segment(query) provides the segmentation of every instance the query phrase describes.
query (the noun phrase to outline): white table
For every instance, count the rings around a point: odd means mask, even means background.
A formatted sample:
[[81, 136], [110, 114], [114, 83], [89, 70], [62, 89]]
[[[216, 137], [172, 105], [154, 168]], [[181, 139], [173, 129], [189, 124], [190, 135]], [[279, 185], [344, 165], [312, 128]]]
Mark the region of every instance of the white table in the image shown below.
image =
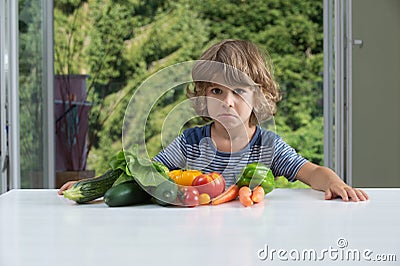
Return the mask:
[[[52, 265], [57, 266], [94, 265], [98, 266], [145, 265], [289, 265], [323, 265], [400, 265], [400, 189], [365, 189], [371, 198], [368, 202], [346, 203], [339, 200], [325, 201], [323, 193], [309, 189], [277, 189], [266, 196], [265, 202], [246, 209], [237, 201], [217, 206], [202, 206], [193, 208], [173, 207], [162, 207], [155, 205], [148, 205], [114, 208], [109, 208], [100, 200], [91, 204], [79, 205], [56, 194], [56, 190], [13, 190], [0, 196], [0, 266], [27, 265]], [[386, 259], [397, 260], [388, 262], [366, 262], [366, 259], [385, 258], [377, 255], [386, 255]], [[360, 253], [360, 261], [354, 261]], [[313, 262], [315, 254], [318, 262]]]

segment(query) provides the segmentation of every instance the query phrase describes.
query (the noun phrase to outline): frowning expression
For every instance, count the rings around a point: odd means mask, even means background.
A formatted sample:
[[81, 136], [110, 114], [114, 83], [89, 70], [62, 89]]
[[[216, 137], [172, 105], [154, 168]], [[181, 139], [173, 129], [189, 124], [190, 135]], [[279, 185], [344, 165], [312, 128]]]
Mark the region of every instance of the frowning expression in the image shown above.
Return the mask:
[[235, 87], [229, 88], [222, 85], [214, 84], [206, 89], [207, 105], [208, 115], [214, 120], [222, 124], [225, 128], [230, 129], [245, 125], [243, 126], [249, 127], [249, 120], [253, 109], [254, 97], [254, 90], [250, 87]]

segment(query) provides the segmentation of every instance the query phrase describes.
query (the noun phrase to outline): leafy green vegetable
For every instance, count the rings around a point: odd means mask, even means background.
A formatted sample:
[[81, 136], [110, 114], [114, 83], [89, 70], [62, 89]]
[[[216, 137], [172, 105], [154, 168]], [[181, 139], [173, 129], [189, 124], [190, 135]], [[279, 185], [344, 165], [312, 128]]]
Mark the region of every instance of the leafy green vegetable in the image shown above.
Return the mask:
[[113, 186], [126, 182], [134, 180], [144, 187], [148, 187], [150, 186], [155, 187], [165, 181], [168, 177], [166, 173], [168, 170], [165, 166], [158, 162], [154, 162], [148, 159], [139, 158], [137, 151], [137, 147], [135, 147], [132, 152], [120, 150], [117, 155], [110, 161], [110, 166], [114, 169], [120, 169], [124, 171], [115, 182]]
[[133, 180], [134, 180], [133, 176], [131, 175], [126, 163], [125, 156], [123, 150], [121, 150], [113, 157], [109, 164], [113, 170], [120, 169], [122, 170], [122, 172], [116, 181], [114, 182], [113, 187], [119, 184]]

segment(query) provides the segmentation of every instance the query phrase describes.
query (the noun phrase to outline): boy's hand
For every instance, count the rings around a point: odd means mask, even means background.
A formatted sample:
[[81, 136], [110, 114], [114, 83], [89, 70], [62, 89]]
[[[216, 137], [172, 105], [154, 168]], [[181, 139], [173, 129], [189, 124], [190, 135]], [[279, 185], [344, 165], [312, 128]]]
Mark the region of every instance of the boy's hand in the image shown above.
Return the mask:
[[322, 191], [325, 191], [325, 199], [327, 200], [334, 199], [340, 197], [346, 202], [351, 200], [355, 202], [360, 201], [365, 201], [369, 199], [368, 195], [362, 190], [353, 188], [348, 185], [342, 180], [337, 176], [335, 172], [328, 168], [323, 166], [319, 166], [310, 162], [306, 162], [300, 169], [296, 177], [299, 180], [309, 185], [314, 189]]
[[364, 191], [360, 189], [356, 189], [349, 186], [343, 182], [335, 182], [328, 187], [325, 192], [325, 198], [326, 200], [335, 199], [335, 198], [340, 197], [345, 201], [350, 201], [350, 199], [355, 202], [360, 201], [364, 201], [368, 200], [368, 195]]
[[63, 191], [67, 190], [73, 186], [76, 182], [79, 182], [77, 181], [70, 181], [66, 183], [62, 186], [61, 187], [58, 192], [58, 195], [63, 195]]

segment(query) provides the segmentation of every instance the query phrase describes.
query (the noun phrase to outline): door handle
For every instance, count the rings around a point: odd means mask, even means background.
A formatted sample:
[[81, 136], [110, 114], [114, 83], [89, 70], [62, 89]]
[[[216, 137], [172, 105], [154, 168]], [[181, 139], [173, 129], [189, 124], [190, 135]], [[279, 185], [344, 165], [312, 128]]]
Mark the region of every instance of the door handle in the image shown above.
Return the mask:
[[5, 172], [8, 168], [9, 162], [9, 157], [7, 154], [4, 159], [3, 164], [1, 171], [1, 172]]
[[357, 39], [353, 40], [353, 45], [358, 46], [360, 48], [362, 48], [363, 44], [363, 40], [362, 40]]

